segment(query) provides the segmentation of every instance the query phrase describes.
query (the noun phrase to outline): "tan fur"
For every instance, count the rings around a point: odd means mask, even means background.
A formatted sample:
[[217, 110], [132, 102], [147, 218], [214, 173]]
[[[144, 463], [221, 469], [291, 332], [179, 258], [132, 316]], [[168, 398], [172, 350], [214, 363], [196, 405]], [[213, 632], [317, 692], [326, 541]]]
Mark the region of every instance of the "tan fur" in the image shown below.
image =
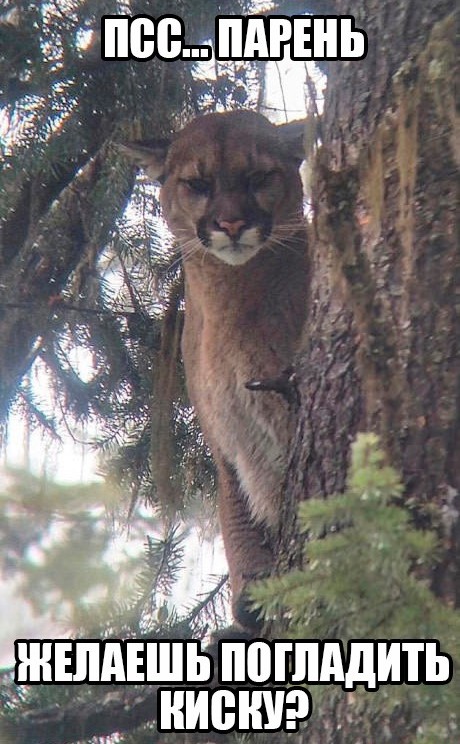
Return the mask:
[[281, 130], [256, 113], [242, 111], [198, 117], [176, 136], [163, 162], [158, 150], [139, 149], [137, 159], [153, 177], [164, 176], [161, 199], [165, 218], [182, 247], [185, 278], [185, 319], [182, 347], [188, 390], [206, 439], [212, 451], [218, 471], [220, 517], [237, 615], [239, 598], [248, 580], [270, 570], [272, 559], [271, 537], [278, 524], [290, 434], [288, 405], [278, 393], [249, 391], [245, 385], [250, 379], [276, 377], [293, 362], [305, 317], [308, 283], [306, 235], [302, 217], [302, 193], [297, 161]]

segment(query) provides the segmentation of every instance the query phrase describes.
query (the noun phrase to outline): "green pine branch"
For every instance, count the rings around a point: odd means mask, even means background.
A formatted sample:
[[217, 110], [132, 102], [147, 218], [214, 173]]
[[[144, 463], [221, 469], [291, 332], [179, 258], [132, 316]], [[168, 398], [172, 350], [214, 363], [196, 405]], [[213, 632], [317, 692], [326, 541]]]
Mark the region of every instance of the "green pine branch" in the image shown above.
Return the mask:
[[[315, 499], [302, 503], [299, 509], [300, 528], [307, 535], [304, 566], [285, 575], [259, 582], [251, 589], [255, 606], [277, 625], [283, 620], [288, 629], [283, 632], [288, 638], [341, 639], [344, 643], [351, 639], [438, 639], [443, 652], [449, 653], [458, 664], [460, 660], [460, 613], [442, 603], [431, 591], [428, 578], [440, 551], [435, 533], [416, 530], [411, 524], [409, 512], [400, 505], [403, 489], [401, 481], [395, 470], [387, 465], [377, 437], [368, 433], [359, 436], [353, 447], [351, 465], [345, 493], [323, 500]], [[363, 715], [388, 720], [403, 706], [411, 742], [453, 742], [452, 734], [459, 718], [460, 682], [457, 674], [449, 685], [386, 686], [376, 693], [356, 692]], [[338, 693], [332, 686], [318, 688], [311, 688], [320, 705]], [[320, 708], [315, 711], [315, 718], [321, 715]]]

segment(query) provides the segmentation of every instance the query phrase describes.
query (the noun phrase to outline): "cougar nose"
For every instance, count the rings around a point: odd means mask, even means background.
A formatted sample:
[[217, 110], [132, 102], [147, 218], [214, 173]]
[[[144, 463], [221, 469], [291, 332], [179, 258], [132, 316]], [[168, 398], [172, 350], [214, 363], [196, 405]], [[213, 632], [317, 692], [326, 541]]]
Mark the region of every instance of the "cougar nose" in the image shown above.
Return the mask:
[[246, 225], [246, 221], [242, 219], [230, 221], [217, 219], [216, 224], [220, 230], [224, 231], [230, 238], [235, 239], [239, 237], [243, 231]]

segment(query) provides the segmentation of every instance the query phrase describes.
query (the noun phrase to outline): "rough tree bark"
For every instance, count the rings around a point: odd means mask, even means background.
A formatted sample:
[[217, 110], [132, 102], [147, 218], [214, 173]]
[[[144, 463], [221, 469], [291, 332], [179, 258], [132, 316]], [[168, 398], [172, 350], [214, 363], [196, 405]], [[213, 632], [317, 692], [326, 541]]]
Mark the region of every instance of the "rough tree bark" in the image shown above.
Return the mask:
[[[330, 63], [324, 113], [323, 146], [316, 163], [315, 210], [312, 246], [314, 263], [312, 297], [307, 338], [298, 373], [301, 402], [287, 490], [291, 498], [284, 540], [292, 555], [301, 553], [291, 537], [295, 502], [340, 491], [344, 485], [351, 442], [358, 431], [378, 432], [391, 462], [403, 473], [406, 500], [418, 525], [430, 525], [430, 506], [438, 506], [444, 556], [433, 578], [433, 589], [449, 603], [460, 604], [460, 528], [459, 513], [460, 459], [457, 454], [459, 427], [458, 283], [459, 271], [457, 205], [460, 146], [454, 91], [458, 72], [455, 44], [456, 21], [451, 0], [352, 0], [338, 3], [340, 14], [353, 13], [358, 27], [366, 29], [370, 47], [365, 61]], [[365, 735], [351, 719], [345, 705], [327, 720], [312, 722], [307, 729], [309, 743], [360, 742]]]

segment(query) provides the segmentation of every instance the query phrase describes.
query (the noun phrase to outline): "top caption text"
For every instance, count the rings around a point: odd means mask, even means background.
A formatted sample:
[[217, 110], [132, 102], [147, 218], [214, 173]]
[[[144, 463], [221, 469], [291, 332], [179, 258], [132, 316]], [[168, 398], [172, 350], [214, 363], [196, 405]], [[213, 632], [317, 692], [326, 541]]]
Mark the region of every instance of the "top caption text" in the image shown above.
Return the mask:
[[[367, 34], [361, 29], [355, 28], [354, 16], [217, 16], [215, 28], [215, 59], [222, 61], [237, 61], [248, 60], [277, 61], [287, 58], [294, 60], [361, 60], [367, 55]], [[155, 58], [166, 61], [185, 60], [211, 60], [212, 48], [209, 44], [190, 46], [185, 43], [185, 26], [182, 19], [174, 15], [162, 16], [156, 19], [147, 15], [106, 15], [101, 18], [101, 55], [103, 60], [124, 60], [133, 59], [146, 61]]]

